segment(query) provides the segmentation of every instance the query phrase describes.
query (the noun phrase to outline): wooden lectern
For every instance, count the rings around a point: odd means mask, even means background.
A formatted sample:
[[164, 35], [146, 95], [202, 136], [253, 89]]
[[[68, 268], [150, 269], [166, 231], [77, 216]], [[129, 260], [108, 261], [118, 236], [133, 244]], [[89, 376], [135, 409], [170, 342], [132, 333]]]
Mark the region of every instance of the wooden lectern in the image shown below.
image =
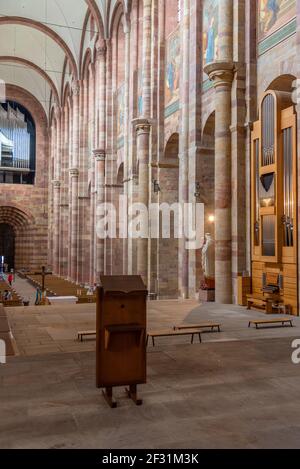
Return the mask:
[[96, 356], [96, 376], [98, 388], [105, 388], [103, 394], [109, 405], [113, 408], [117, 406], [116, 402], [113, 397], [113, 387], [129, 385], [129, 389], [125, 389], [128, 395], [138, 406], [143, 402], [137, 398], [137, 385], [146, 383], [146, 320], [147, 290], [140, 276], [102, 276], [100, 278], [100, 285], [97, 289], [97, 318], [96, 327], [97, 333]]

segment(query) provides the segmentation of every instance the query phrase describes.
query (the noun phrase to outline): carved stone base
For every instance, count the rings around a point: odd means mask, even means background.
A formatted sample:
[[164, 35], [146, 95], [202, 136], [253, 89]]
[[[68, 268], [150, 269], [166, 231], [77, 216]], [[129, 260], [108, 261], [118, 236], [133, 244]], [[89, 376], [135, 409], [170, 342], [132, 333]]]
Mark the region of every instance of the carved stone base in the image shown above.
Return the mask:
[[215, 290], [200, 290], [199, 293], [199, 302], [215, 302]]

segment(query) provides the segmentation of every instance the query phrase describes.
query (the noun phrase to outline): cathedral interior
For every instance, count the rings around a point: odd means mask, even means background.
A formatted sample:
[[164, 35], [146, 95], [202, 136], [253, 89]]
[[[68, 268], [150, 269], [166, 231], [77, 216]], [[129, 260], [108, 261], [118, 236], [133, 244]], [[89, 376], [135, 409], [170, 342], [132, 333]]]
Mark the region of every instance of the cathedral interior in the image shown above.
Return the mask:
[[[289, 0], [0, 0], [0, 410], [0, 449], [211, 448], [300, 448], [300, 401], [298, 367], [300, 363], [299, 275], [300, 233], [297, 222], [300, 204], [298, 150], [300, 143], [300, 60], [300, 1]], [[105, 369], [119, 369], [114, 386], [101, 376]], [[140, 376], [134, 384], [120, 377], [139, 368]], [[123, 383], [130, 385], [128, 394], [136, 406], [125, 396]], [[135, 354], [139, 349], [148, 374]], [[117, 304], [116, 296], [121, 290], [125, 299]], [[113, 360], [123, 353], [123, 366]], [[136, 382], [143, 402], [137, 399]], [[111, 389], [116, 388], [117, 406]], [[105, 388], [104, 399], [97, 388]], [[110, 319], [112, 309], [119, 309]]]

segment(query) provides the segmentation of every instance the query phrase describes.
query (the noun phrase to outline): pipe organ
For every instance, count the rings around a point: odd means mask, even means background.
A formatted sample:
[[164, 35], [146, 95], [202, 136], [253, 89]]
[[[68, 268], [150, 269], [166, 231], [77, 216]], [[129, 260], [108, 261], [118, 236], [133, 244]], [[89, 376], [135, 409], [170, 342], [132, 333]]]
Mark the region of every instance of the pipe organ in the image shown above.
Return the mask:
[[298, 315], [297, 246], [297, 218], [296, 195], [297, 182], [296, 177], [297, 170], [296, 139], [296, 114], [291, 98], [291, 92], [267, 91], [263, 97], [261, 103], [258, 121], [254, 123], [252, 134], [251, 194], [252, 202], [251, 216], [252, 236], [252, 294], [258, 297], [265, 295], [275, 295], [278, 304], [289, 306], [294, 315]]
[[28, 131], [28, 126], [23, 113], [21, 113], [19, 109], [14, 110], [8, 103], [7, 107], [7, 111], [0, 105], [0, 134], [1, 156], [1, 167], [17, 168], [24, 169], [30, 169], [30, 134]]

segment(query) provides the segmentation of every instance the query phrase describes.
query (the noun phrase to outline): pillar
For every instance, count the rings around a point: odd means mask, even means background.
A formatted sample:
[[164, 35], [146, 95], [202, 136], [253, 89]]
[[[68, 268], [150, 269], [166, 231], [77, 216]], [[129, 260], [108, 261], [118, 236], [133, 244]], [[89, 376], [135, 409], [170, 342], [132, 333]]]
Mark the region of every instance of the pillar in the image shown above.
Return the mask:
[[[124, 129], [124, 182], [124, 196], [126, 196], [128, 202], [129, 194], [128, 180], [129, 170], [129, 153], [130, 131], [131, 131], [130, 124], [129, 96], [130, 94], [130, 81], [131, 59], [130, 52], [131, 30], [131, 24], [130, 19], [128, 13], [124, 18], [125, 49], [125, 78], [124, 107], [125, 122]], [[123, 261], [122, 270], [123, 274], [127, 274], [129, 269], [128, 268], [128, 237], [123, 240]], [[124, 213], [124, 218], [128, 215]], [[126, 224], [126, 219], [122, 221]]]
[[[136, 125], [137, 137], [137, 153], [139, 160], [138, 187], [138, 202], [148, 207], [149, 203], [149, 149], [151, 125], [147, 119], [139, 119], [139, 121]], [[148, 238], [139, 238], [137, 245], [137, 268], [138, 274], [142, 276], [144, 283], [148, 285]]]
[[53, 223], [54, 221], [53, 230], [53, 267], [54, 273], [59, 274], [59, 254], [60, 232], [60, 211], [59, 207], [60, 201], [60, 189], [61, 185], [59, 180], [55, 180], [51, 183], [53, 183], [53, 206], [54, 204], [53, 211]]
[[231, 129], [231, 94], [234, 68], [233, 61], [233, 0], [219, 0], [219, 23], [220, 27], [219, 36], [219, 60], [205, 66], [205, 71], [213, 82], [215, 89], [215, 106], [216, 110], [215, 125], [215, 264], [216, 286], [216, 302], [224, 304], [228, 304], [232, 303], [232, 238], [231, 215]]
[[[246, 155], [247, 147], [247, 140], [250, 144], [251, 138], [247, 139], [247, 129], [245, 126], [247, 116], [246, 89], [249, 83], [246, 83], [245, 44], [245, 34], [246, 28], [235, 27], [234, 32], [234, 45], [235, 71], [232, 88], [231, 101], [232, 116], [231, 135], [232, 146], [231, 150], [232, 160], [232, 224], [232, 266], [233, 302], [237, 304], [238, 296], [238, 277], [247, 270], [247, 258], [246, 254], [247, 244], [247, 232], [246, 228], [248, 219], [247, 214], [252, 212], [246, 210], [247, 196], [247, 182], [246, 178], [247, 164], [247, 159]], [[234, 25], [245, 25], [246, 18], [245, 0], [235, 0]], [[247, 123], [248, 131], [251, 129]], [[252, 42], [251, 46], [256, 45]], [[251, 72], [251, 80], [253, 80]]]
[[77, 267], [78, 252], [79, 222], [79, 208], [78, 204], [79, 182], [79, 172], [78, 168], [79, 162], [79, 144], [80, 140], [79, 135], [79, 127], [80, 117], [79, 113], [80, 91], [80, 86], [79, 82], [74, 82], [72, 87], [73, 95], [73, 140], [71, 160], [72, 166], [70, 169], [71, 197], [71, 243], [71, 250], [70, 261], [71, 263], [70, 274], [72, 281], [77, 281], [78, 268]]
[[[179, 158], [179, 202], [183, 208], [185, 204], [189, 202], [189, 182], [188, 177], [189, 173], [188, 169], [189, 147], [189, 57], [189, 41], [190, 29], [189, 12], [190, 0], [183, 0], [183, 16], [181, 24], [181, 39], [182, 61], [182, 68], [180, 89], [182, 98], [181, 107], [181, 124]], [[179, 241], [179, 295], [184, 299], [188, 297], [189, 286], [188, 283], [188, 274], [189, 270], [188, 266], [189, 262], [189, 254], [186, 248], [186, 241], [184, 234]]]
[[105, 150], [94, 150], [95, 163], [96, 171], [96, 190], [97, 194], [96, 199], [96, 222], [95, 226], [96, 240], [96, 253], [95, 272], [96, 282], [99, 283], [99, 276], [104, 273], [104, 267], [105, 263], [104, 254], [104, 239], [98, 231], [97, 228], [97, 222], [98, 218], [97, 209], [101, 204], [105, 203]]
[[106, 68], [107, 48], [105, 42], [102, 41], [97, 44], [97, 77], [98, 99], [98, 131], [97, 148], [93, 152], [95, 160], [95, 183], [96, 195], [95, 218], [95, 267], [95, 281], [99, 282], [99, 276], [104, 273], [105, 258], [104, 257], [104, 240], [97, 231], [97, 224], [98, 218], [97, 211], [97, 207], [105, 202], [105, 185], [106, 135], [106, 114], [107, 110], [106, 103], [106, 84], [107, 80], [106, 73]]
[[77, 281], [77, 275], [78, 241], [78, 217], [79, 213], [78, 208], [78, 188], [79, 172], [77, 168], [72, 168], [74, 169], [70, 169], [71, 193], [71, 254], [71, 268], [70, 272], [72, 281]]
[[[139, 170], [139, 179], [138, 202], [148, 207], [149, 203], [149, 167], [150, 145], [150, 134], [151, 126], [149, 120], [151, 116], [151, 32], [152, 10], [152, 0], [144, 0], [143, 3], [143, 82], [142, 90], [143, 108], [143, 116], [135, 122], [137, 134], [137, 150]], [[142, 276], [144, 282], [148, 287], [148, 239], [139, 239], [137, 245], [137, 268], [138, 274]]]

